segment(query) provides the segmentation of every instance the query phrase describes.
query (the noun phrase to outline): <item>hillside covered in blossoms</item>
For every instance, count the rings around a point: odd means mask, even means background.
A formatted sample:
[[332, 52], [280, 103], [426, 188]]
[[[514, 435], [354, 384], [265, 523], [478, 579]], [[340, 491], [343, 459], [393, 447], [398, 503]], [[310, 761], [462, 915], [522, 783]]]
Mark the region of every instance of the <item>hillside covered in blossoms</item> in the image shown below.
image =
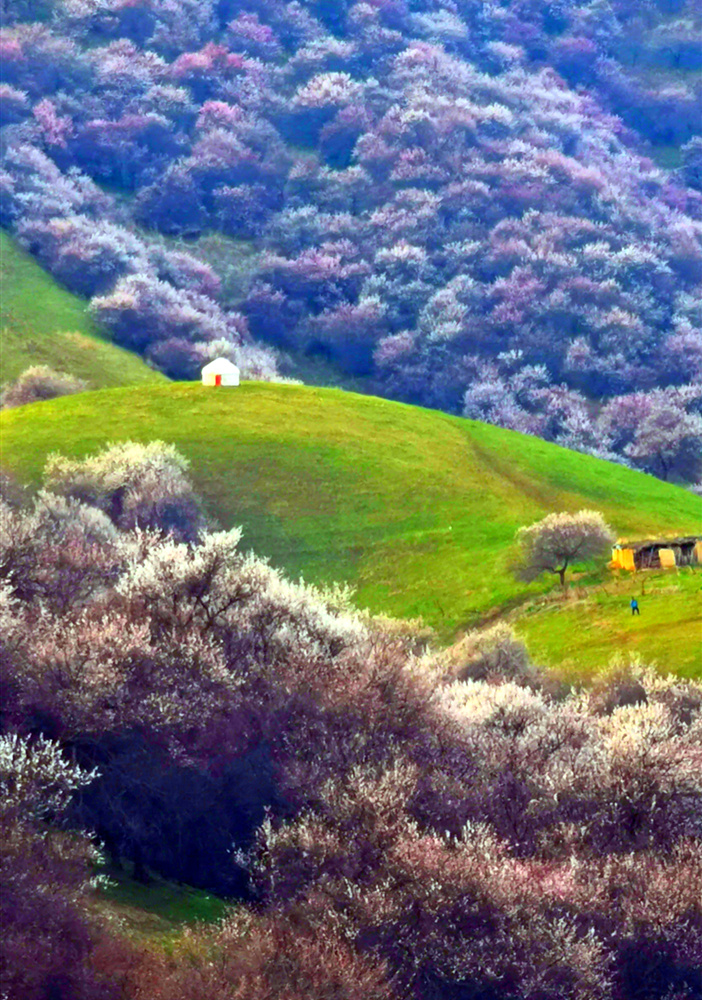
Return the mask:
[[[678, 650], [672, 642], [654, 668], [630, 657], [603, 667], [590, 683], [572, 683], [537, 664], [504, 620], [464, 634], [457, 644], [441, 649], [421, 623], [361, 612], [348, 588], [294, 582], [252, 551], [239, 528], [217, 530], [194, 489], [188, 460], [170, 444], [126, 441], [80, 457], [49, 455], [34, 496], [3, 478], [0, 505], [0, 904], [0, 994], [10, 1000], [699, 1000], [702, 989], [702, 682], [678, 674]], [[620, 468], [617, 476], [653, 483], [656, 491], [700, 508], [702, 501], [681, 489]], [[565, 521], [598, 520], [611, 540], [600, 514], [585, 510]], [[689, 611], [699, 619], [700, 597], [689, 592]], [[562, 452], [592, 467], [604, 463]]]
[[702, 10], [695, 0], [0, 0], [0, 1000], [702, 1000]]
[[137, 351], [172, 378], [195, 378], [203, 361], [225, 352], [253, 377], [304, 376], [305, 364], [347, 379], [369, 392], [483, 419], [633, 465], [665, 478], [694, 483], [702, 476], [702, 116], [700, 109], [702, 22], [694, 0], [596, 0], [583, 4], [567, 0], [375, 0], [355, 3], [207, 0], [5, 0], [0, 63], [3, 135], [0, 221], [68, 289], [89, 300], [93, 316], [117, 343]]

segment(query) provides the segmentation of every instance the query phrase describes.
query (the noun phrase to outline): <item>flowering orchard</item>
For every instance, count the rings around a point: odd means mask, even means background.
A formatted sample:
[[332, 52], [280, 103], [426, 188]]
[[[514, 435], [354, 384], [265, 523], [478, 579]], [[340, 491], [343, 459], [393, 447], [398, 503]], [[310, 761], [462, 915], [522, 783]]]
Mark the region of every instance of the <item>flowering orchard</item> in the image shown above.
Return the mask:
[[[595, 3], [462, 0], [441, 6], [421, 0], [380, 0], [347, 4], [253, 0], [242, 7], [227, 0], [139, 0], [46, 0], [37, 6], [11, 0], [0, 44], [5, 159], [0, 179], [2, 220], [64, 284], [92, 301], [93, 311], [117, 342], [136, 349], [174, 378], [193, 378], [214, 344], [255, 377], [275, 377], [278, 350], [324, 358], [377, 393], [485, 419], [639, 466], [654, 474], [694, 483], [700, 477], [700, 379], [702, 370], [699, 22], [693, 0], [608, 0]], [[244, 240], [253, 264], [234, 293], [224, 293], [196, 238], [218, 232], [237, 261]], [[650, 396], [641, 441], [609, 435], [599, 417], [603, 403]], [[675, 150], [680, 165], [665, 170], [648, 155], [656, 148]]]

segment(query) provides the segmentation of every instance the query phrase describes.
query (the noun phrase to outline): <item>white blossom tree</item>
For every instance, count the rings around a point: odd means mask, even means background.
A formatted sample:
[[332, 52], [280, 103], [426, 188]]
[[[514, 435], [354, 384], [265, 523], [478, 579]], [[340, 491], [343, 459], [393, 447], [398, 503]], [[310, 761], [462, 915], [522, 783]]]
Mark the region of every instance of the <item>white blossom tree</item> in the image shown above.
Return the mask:
[[637, 465], [656, 473], [666, 481], [671, 475], [677, 474], [684, 478], [690, 478], [702, 470], [702, 415], [688, 412], [672, 397], [667, 400], [656, 400], [652, 405], [649, 412], [636, 429], [633, 441], [624, 451]]
[[532, 580], [546, 572], [558, 575], [561, 585], [566, 588], [565, 575], [569, 566], [603, 555], [616, 539], [600, 512], [584, 509], [574, 514], [565, 512], [549, 514], [542, 520], [527, 527], [522, 527], [517, 533], [517, 540], [521, 550], [517, 574], [524, 580]]

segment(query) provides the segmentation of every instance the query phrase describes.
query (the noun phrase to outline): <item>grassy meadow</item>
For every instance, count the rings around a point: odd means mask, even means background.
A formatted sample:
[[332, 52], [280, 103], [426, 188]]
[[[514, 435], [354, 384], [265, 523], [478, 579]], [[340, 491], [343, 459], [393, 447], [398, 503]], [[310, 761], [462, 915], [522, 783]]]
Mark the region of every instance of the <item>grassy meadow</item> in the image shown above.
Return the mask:
[[91, 388], [137, 384], [153, 384], [166, 381], [165, 376], [151, 369], [136, 355], [113, 344], [101, 337], [87, 310], [87, 303], [58, 284], [33, 258], [18, 247], [7, 233], [0, 229], [0, 383], [13, 379], [30, 366], [42, 364], [83, 378]]
[[99, 872], [100, 880], [94, 894], [93, 906], [97, 913], [118, 926], [123, 933], [138, 940], [149, 941], [157, 945], [168, 947], [174, 944], [188, 927], [198, 923], [215, 922], [227, 915], [229, 906], [223, 899], [193, 887], [166, 880], [151, 872], [147, 883], [139, 882], [122, 869], [105, 867]]
[[[343, 581], [355, 586], [359, 605], [398, 617], [421, 617], [448, 641], [462, 629], [536, 599], [554, 587], [549, 578], [527, 586], [515, 580], [510, 568], [515, 530], [555, 510], [600, 509], [620, 536], [690, 533], [702, 526], [702, 498], [651, 477], [513, 432], [431, 411], [339, 390], [247, 382], [236, 390], [211, 390], [192, 382], [105, 390], [23, 407], [1, 414], [2, 465], [23, 482], [38, 485], [46, 456], [55, 450], [77, 458], [113, 441], [162, 439], [174, 443], [191, 461], [193, 478], [210, 512], [224, 526], [243, 525], [244, 542], [295, 577], [301, 575], [313, 582]], [[577, 613], [568, 606], [565, 618]]]
[[[662, 671], [690, 677], [702, 677], [702, 567], [683, 567], [676, 571], [613, 575], [604, 579], [601, 584], [583, 589], [573, 586], [565, 602], [560, 595], [521, 610], [513, 622], [516, 632], [527, 643], [532, 655], [539, 664], [554, 668], [565, 675], [582, 677], [594, 674], [616, 654], [626, 658], [638, 655]], [[632, 616], [629, 604], [631, 597], [637, 597], [641, 616]]]

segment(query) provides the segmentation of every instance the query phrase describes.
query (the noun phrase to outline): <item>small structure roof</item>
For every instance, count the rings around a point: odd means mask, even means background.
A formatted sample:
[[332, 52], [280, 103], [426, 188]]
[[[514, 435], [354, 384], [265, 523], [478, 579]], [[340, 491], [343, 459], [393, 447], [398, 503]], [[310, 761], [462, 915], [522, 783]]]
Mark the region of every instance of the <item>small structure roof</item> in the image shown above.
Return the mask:
[[202, 374], [220, 374], [239, 373], [239, 368], [226, 358], [220, 357], [210, 362], [202, 368]]
[[616, 547], [630, 549], [636, 552], [651, 547], [667, 547], [675, 545], [694, 545], [697, 541], [702, 540], [702, 535], [690, 535], [688, 536], [630, 541], [623, 539], [618, 540]]

